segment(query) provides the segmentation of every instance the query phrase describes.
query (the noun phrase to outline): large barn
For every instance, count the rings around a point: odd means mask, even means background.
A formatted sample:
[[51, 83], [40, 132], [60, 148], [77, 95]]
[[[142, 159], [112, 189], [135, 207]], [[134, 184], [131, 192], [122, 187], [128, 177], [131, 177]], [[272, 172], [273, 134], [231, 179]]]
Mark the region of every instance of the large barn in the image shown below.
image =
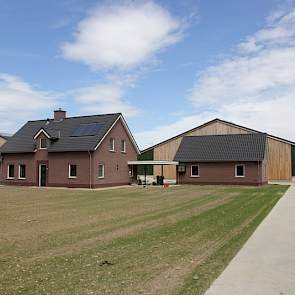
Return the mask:
[[[221, 135], [248, 134], [265, 134], [265, 160], [261, 159], [261, 163], [265, 166], [265, 181], [291, 181], [295, 174], [295, 143], [291, 141], [242, 126], [226, 121], [219, 119], [215, 119], [202, 125], [164, 141], [142, 151], [139, 160], [163, 160], [170, 161], [179, 160], [177, 153], [180, 148], [192, 149], [193, 146], [198, 146], [208, 141], [213, 143], [218, 141], [207, 138], [208, 136]], [[164, 178], [175, 182], [179, 176], [179, 172], [176, 166], [171, 165], [162, 167], [156, 165], [148, 168], [148, 173], [155, 177], [163, 173]], [[222, 156], [217, 166], [214, 156], [211, 160], [207, 154], [206, 167], [214, 165], [212, 169], [207, 171], [217, 171], [217, 167], [221, 166]], [[191, 139], [184, 148], [182, 143], [185, 137], [197, 137], [202, 136], [203, 140]], [[199, 155], [196, 155], [195, 163], [200, 162]], [[245, 141], [244, 145], [252, 144], [255, 149], [255, 144], [246, 142]], [[240, 169], [243, 167], [237, 167], [237, 162], [234, 165], [235, 169]], [[238, 140], [242, 141], [237, 144], [243, 145], [243, 138]], [[238, 158], [235, 161], [244, 162]], [[223, 141], [228, 142], [227, 137]], [[253, 157], [252, 162], [257, 161]], [[215, 145], [214, 149], [219, 149]], [[234, 169], [232, 173], [237, 173]], [[206, 183], [210, 182], [210, 178]], [[196, 167], [192, 169], [198, 169]]]

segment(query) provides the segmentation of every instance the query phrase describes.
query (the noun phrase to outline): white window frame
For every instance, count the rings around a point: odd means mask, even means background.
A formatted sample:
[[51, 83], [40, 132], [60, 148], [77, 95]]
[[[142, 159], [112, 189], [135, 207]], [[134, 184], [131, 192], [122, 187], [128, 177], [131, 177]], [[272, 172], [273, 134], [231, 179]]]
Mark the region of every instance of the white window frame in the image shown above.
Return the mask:
[[[126, 140], [122, 139], [121, 142], [121, 151], [122, 153], [126, 153]], [[123, 150], [122, 147], [122, 143], [123, 145]]]
[[[68, 170], [68, 178], [73, 179], [77, 178], [77, 165], [72, 163], [69, 163]], [[72, 176], [71, 173], [71, 166], [74, 165], [76, 166], [76, 176]]]
[[[109, 141], [109, 151], [114, 152], [115, 152], [115, 139], [114, 138], [110, 138]], [[111, 143], [112, 141], [112, 147], [110, 147]]]
[[[101, 179], [105, 178], [105, 165], [103, 163], [99, 163], [98, 166], [98, 178]], [[99, 166], [102, 166], [102, 174], [100, 177], [99, 172]]]
[[[191, 165], [190, 170], [190, 177], [200, 177], [200, 165]], [[191, 167], [198, 167], [198, 175], [194, 175], [192, 174], [192, 170], [193, 168]]]
[[[39, 149], [44, 150], [48, 149], [47, 148], [47, 139], [45, 138], [40, 138], [39, 141]], [[43, 148], [41, 144], [42, 140], [46, 140], [46, 146], [44, 149], [44, 146]]]
[[[7, 167], [7, 179], [15, 179], [15, 165], [13, 164], [8, 164]], [[9, 176], [9, 168], [10, 166], [14, 166], [14, 176], [12, 177]]]
[[[235, 177], [240, 178], [244, 178], [246, 175], [246, 169], [245, 164], [236, 164], [235, 167]], [[243, 168], [243, 175], [237, 175], [237, 168], [238, 166], [242, 166]]]
[[20, 173], [21, 171], [21, 166], [25, 166], [25, 175], [26, 173], [26, 164], [19, 164], [18, 169], [18, 179], [23, 180], [27, 178], [25, 177], [21, 177]]

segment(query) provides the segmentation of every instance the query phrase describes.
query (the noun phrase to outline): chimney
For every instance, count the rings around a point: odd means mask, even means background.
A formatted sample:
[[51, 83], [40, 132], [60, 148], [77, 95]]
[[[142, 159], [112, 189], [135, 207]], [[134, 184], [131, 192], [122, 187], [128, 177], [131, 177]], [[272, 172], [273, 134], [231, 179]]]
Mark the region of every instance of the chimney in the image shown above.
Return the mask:
[[65, 111], [60, 108], [59, 109], [54, 111], [54, 121], [61, 121], [66, 118], [66, 111]]

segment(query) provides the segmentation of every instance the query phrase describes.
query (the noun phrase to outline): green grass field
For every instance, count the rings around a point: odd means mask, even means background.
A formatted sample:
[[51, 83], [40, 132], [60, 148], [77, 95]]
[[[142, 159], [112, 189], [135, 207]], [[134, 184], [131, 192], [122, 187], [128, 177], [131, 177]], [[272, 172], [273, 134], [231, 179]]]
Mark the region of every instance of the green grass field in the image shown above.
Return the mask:
[[131, 188], [103, 191], [49, 189], [0, 187], [0, 294], [154, 294], [203, 294], [212, 282], [221, 272], [284, 193], [288, 186], [266, 186], [262, 188], [222, 186], [180, 186], [164, 189], [155, 187], [145, 188]]

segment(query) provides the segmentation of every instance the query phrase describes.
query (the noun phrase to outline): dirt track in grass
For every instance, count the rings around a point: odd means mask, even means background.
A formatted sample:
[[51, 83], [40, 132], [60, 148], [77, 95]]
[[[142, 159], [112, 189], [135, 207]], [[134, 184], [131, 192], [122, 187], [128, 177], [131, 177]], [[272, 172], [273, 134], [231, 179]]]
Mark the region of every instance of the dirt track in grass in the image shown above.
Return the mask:
[[223, 269], [283, 194], [287, 188], [282, 186], [267, 186], [262, 188], [219, 186], [180, 186], [167, 189], [157, 188], [132, 188], [104, 191], [66, 190], [0, 187], [0, 286], [1, 294], [203, 294], [213, 280]]

